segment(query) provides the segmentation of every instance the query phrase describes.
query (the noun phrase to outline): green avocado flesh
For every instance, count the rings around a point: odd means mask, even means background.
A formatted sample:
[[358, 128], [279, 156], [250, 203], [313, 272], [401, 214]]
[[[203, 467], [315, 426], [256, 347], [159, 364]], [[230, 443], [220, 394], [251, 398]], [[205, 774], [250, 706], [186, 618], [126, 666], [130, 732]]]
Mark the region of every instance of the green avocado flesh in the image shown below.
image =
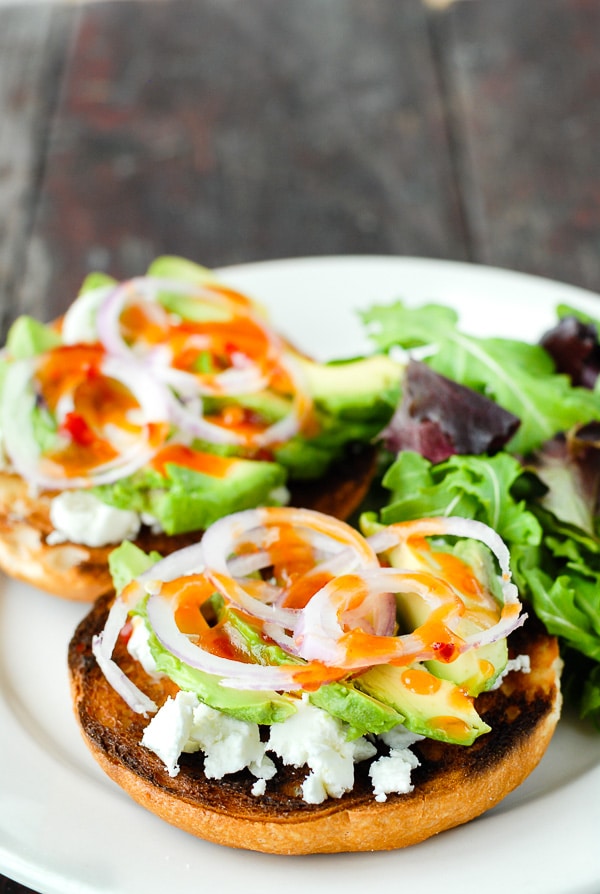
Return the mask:
[[101, 501], [122, 509], [130, 509], [157, 519], [164, 531], [170, 535], [204, 529], [223, 516], [259, 505], [274, 505], [273, 493], [285, 483], [285, 471], [275, 463], [251, 460], [236, 459], [225, 477], [215, 477], [172, 463], [166, 463], [166, 477], [151, 469], [145, 469], [114, 484], [96, 487], [92, 490]]
[[479, 735], [490, 731], [490, 727], [481, 720], [472, 702], [457, 685], [437, 677], [421, 664], [415, 664], [405, 668], [386, 665], [373, 667], [356, 679], [356, 685], [363, 691], [388, 704], [404, 716], [404, 725], [411, 731], [433, 739], [455, 744], [470, 745]]
[[[352, 682], [336, 682], [323, 685], [308, 696], [311, 703], [348, 724], [350, 728], [350, 737], [356, 737], [369, 733], [380, 734], [403, 722], [404, 717], [391, 706], [357, 689]], [[240, 638], [256, 662], [264, 664], [278, 665], [304, 662], [294, 658], [274, 643], [265, 643], [258, 629], [252, 621], [235, 610], [225, 608], [226, 624], [233, 628], [234, 636], [238, 642]]]
[[61, 343], [60, 335], [52, 328], [28, 316], [22, 316], [17, 318], [11, 327], [7, 335], [6, 348], [8, 356], [16, 360], [30, 358], [56, 347]]
[[151, 631], [149, 641], [150, 649], [158, 670], [166, 675], [182, 689], [195, 693], [203, 703], [224, 713], [239, 719], [260, 724], [270, 724], [283, 721], [293, 714], [296, 709], [292, 698], [273, 692], [244, 691], [223, 686], [219, 677], [209, 674], [185, 664], [163, 648]]

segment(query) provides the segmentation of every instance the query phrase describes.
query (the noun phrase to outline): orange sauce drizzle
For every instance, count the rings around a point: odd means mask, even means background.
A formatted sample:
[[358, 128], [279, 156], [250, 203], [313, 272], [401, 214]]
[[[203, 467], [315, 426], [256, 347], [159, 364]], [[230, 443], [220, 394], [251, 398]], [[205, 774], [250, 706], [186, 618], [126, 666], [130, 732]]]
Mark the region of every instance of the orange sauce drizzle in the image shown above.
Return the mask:
[[457, 741], [470, 739], [471, 731], [467, 723], [459, 718], [451, 716], [439, 716], [431, 718], [428, 722], [429, 727], [433, 729], [437, 729], [444, 732], [452, 739]]
[[202, 612], [202, 607], [214, 592], [214, 588], [204, 575], [198, 574], [163, 584], [161, 595], [177, 599], [175, 614], [175, 621], [181, 632], [194, 638], [195, 642], [206, 651], [216, 656], [248, 663], [249, 655], [232, 642], [222, 622], [210, 625]]
[[132, 303], [125, 307], [120, 317], [120, 322], [126, 341], [133, 342], [142, 339], [148, 344], [159, 344], [164, 342], [167, 319], [166, 312], [158, 305], [153, 304], [149, 307], [140, 303]]
[[84, 475], [95, 468], [117, 458], [118, 452], [104, 436], [104, 427], [110, 424], [133, 436], [142, 434], [152, 448], [160, 445], [168, 434], [168, 425], [164, 423], [152, 423], [142, 428], [131, 419], [132, 414], [139, 406], [133, 395], [124, 384], [101, 373], [101, 365], [105, 354], [100, 345], [71, 345], [57, 347], [44, 356], [36, 372], [37, 381], [48, 407], [54, 411], [63, 395], [72, 394], [73, 410], [66, 414], [60, 433], [69, 441], [64, 447], [45, 456], [44, 463], [49, 471], [57, 471], [69, 477]]
[[173, 444], [160, 449], [150, 463], [151, 467], [165, 478], [167, 474], [166, 466], [170, 463], [196, 471], [215, 478], [224, 479], [239, 460], [234, 457], [226, 457], [214, 454], [193, 450], [185, 445]]
[[417, 668], [408, 668], [401, 673], [401, 681], [406, 688], [415, 694], [428, 696], [436, 693], [441, 687], [441, 681], [428, 671]]

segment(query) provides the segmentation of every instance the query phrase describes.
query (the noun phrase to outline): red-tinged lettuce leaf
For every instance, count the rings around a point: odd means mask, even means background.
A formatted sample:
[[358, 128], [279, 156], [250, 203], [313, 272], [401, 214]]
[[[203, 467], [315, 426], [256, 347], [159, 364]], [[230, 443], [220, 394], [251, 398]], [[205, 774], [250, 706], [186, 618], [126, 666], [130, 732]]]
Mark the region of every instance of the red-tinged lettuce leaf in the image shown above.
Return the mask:
[[402, 450], [410, 450], [419, 453], [433, 463], [441, 462], [456, 454], [468, 455], [495, 454], [512, 438], [521, 422], [518, 418], [481, 394], [438, 373], [424, 363], [410, 359], [406, 370], [401, 401], [389, 424], [381, 436], [385, 446], [390, 452], [397, 453]]
[[531, 458], [529, 464], [548, 489], [540, 502], [543, 507], [562, 521], [574, 526], [594, 538], [597, 534], [600, 505], [600, 422], [592, 422], [574, 429], [566, 435], [561, 434], [545, 443]]
[[600, 346], [595, 325], [577, 318], [573, 315], [566, 315], [540, 339], [540, 343], [553, 359], [557, 372], [567, 374], [570, 378], [573, 385], [593, 389], [600, 373]]

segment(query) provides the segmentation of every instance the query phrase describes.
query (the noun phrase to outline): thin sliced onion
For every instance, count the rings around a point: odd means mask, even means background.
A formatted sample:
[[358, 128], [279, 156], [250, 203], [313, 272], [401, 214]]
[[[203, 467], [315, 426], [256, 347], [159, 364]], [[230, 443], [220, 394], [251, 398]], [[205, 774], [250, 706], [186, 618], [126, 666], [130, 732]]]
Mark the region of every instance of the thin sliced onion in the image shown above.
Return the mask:
[[[202, 402], [202, 393], [199, 387], [193, 393], [194, 377], [178, 370], [164, 369], [161, 375], [178, 393], [174, 394], [171, 409], [173, 420], [177, 427], [199, 438], [214, 443], [246, 447], [256, 449], [265, 448], [288, 441], [303, 429], [312, 411], [313, 402], [308, 392], [304, 375], [301, 366], [288, 355], [281, 355], [279, 365], [288, 375], [293, 387], [293, 395], [289, 410], [282, 418], [261, 430], [247, 432], [234, 430], [210, 421], [203, 415]], [[239, 395], [255, 393], [262, 389], [251, 389], [252, 382], [247, 373], [246, 389], [235, 392]], [[193, 398], [193, 406], [188, 405]]]
[[[33, 420], [38, 398], [36, 383], [36, 371], [40, 362], [38, 357], [16, 361], [9, 366], [4, 383], [1, 422], [6, 452], [16, 472], [31, 484], [48, 490], [79, 489], [95, 485], [111, 483], [135, 472], [150, 460], [160, 445], [154, 442], [155, 425], [165, 425], [165, 437], [169, 418], [168, 395], [166, 389], [144, 373], [143, 369], [120, 358], [104, 356], [99, 371], [104, 376], [118, 381], [129, 390], [139, 405], [141, 431], [137, 435], [118, 439], [126, 442], [126, 448], [115, 439], [115, 431], [108, 425], [103, 435], [119, 453], [114, 459], [91, 468], [85, 475], [70, 476], [62, 474], [45, 460], [35, 435]], [[73, 404], [68, 396], [59, 401], [56, 410], [56, 422], [59, 430]]]
[[390, 568], [380, 568], [376, 570], [370, 569], [338, 577], [324, 586], [312, 599], [302, 613], [295, 632], [298, 655], [308, 661], [315, 660], [347, 669], [358, 669], [378, 664], [407, 663], [435, 658], [438, 651], [420, 632], [420, 627], [409, 634], [397, 636], [370, 634], [359, 628], [349, 629], [342, 617], [357, 596], [364, 611], [373, 600], [396, 593], [416, 594], [427, 603], [432, 612], [444, 608], [444, 614], [439, 626], [445, 629], [449, 639], [460, 649], [459, 637], [452, 632], [450, 625], [459, 619], [464, 612], [464, 605], [452, 588], [442, 580], [429, 573]]
[[266, 604], [252, 596], [243, 586], [243, 582], [231, 576], [230, 560], [241, 543], [256, 542], [268, 553], [268, 546], [263, 544], [265, 538], [282, 524], [301, 527], [307, 540], [323, 550], [326, 543], [334, 556], [342, 555], [342, 560], [346, 567], [379, 567], [376, 555], [364, 538], [347, 524], [315, 511], [290, 507], [269, 507], [243, 511], [216, 521], [204, 534], [202, 546], [206, 563], [206, 572], [220, 593], [235, 605], [262, 620], [290, 630], [295, 627], [299, 611]]
[[[130, 347], [121, 334], [120, 317], [128, 301], [139, 299], [146, 302], [158, 303], [160, 291], [173, 291], [219, 305], [233, 314], [245, 316], [262, 334], [268, 347], [268, 370], [240, 353], [233, 360], [233, 366], [218, 374], [207, 377], [173, 368], [171, 351], [163, 345], [148, 350], [147, 359], [150, 371], [176, 392], [171, 407], [175, 425], [195, 436], [211, 442], [260, 448], [289, 440], [301, 429], [312, 409], [312, 401], [308, 393], [301, 368], [284, 349], [281, 340], [253, 315], [223, 294], [187, 283], [144, 277], [137, 277], [102, 293], [102, 298], [97, 309], [97, 326], [100, 339], [108, 351], [117, 356], [140, 359], [135, 347]], [[202, 398], [207, 396], [220, 397], [255, 394], [268, 388], [275, 369], [283, 369], [293, 385], [293, 396], [290, 411], [281, 419], [257, 433], [234, 432], [207, 420], [202, 416]], [[186, 403], [192, 397], [197, 399], [192, 410]]]
[[[452, 660], [446, 649], [454, 656], [506, 635], [522, 623], [519, 599], [510, 581], [508, 551], [501, 540], [489, 527], [463, 519], [431, 519], [391, 526], [367, 540], [345, 523], [311, 510], [286, 507], [251, 509], [217, 521], [207, 530], [202, 541], [160, 561], [126, 588], [108, 619], [104, 632], [94, 642], [94, 652], [111, 683], [137, 711], [148, 710], [139, 693], [114, 664], [111, 657], [119, 629], [129, 609], [146, 593], [148, 621], [163, 647], [186, 664], [220, 678], [221, 685], [243, 690], [286, 691], [315, 688], [322, 684], [380, 664], [404, 665], [432, 659]], [[496, 625], [464, 637], [458, 632], [467, 608], [457, 589], [431, 572], [381, 567], [376, 555], [391, 549], [410, 536], [450, 535], [473, 538], [486, 543], [497, 557], [502, 573], [505, 602]], [[201, 572], [230, 604], [263, 621], [263, 632], [290, 654], [290, 664], [275, 666], [247, 663], [209, 652], [180, 631], [175, 620], [178, 598], [176, 590], [163, 591], [163, 583]], [[313, 550], [315, 565], [300, 579], [305, 583], [314, 575], [316, 584], [336, 573], [299, 609], [282, 608], [275, 603], [285, 595], [287, 585], [250, 577], [276, 563], [269, 551], [282, 528], [290, 526], [301, 530], [298, 534]], [[408, 634], [394, 635], [396, 595], [417, 598], [429, 608], [424, 623]], [[294, 564], [284, 573], [294, 577]]]
[[[263, 335], [274, 360], [282, 352], [280, 339], [245, 309], [222, 293], [187, 282], [165, 280], [152, 277], [138, 277], [122, 283], [106, 294], [98, 309], [97, 320], [99, 338], [111, 353], [124, 357], [139, 356], [136, 346], [130, 347], [121, 334], [120, 319], [124, 309], [128, 303], [140, 301], [160, 307], [160, 294], [165, 291], [191, 297], [219, 307], [232, 315], [246, 317]], [[244, 357], [246, 368], [229, 368], [220, 373], [205, 377], [173, 368], [171, 350], [162, 345], [160, 350], [147, 352], [154, 373], [175, 389], [188, 393], [192, 387], [201, 396], [232, 396], [259, 391], [268, 386], [269, 376], [250, 358]], [[164, 310], [165, 331], [169, 329], [169, 314]], [[190, 341], [197, 337], [191, 334]]]
[[180, 631], [175, 622], [173, 600], [166, 598], [159, 593], [154, 593], [149, 598], [147, 604], [148, 618], [154, 632], [162, 646], [177, 658], [186, 664], [209, 674], [221, 677], [221, 685], [228, 687], [265, 691], [293, 691], [298, 689], [298, 682], [294, 674], [298, 669], [296, 665], [289, 668], [247, 663], [212, 654], [190, 641], [188, 637]]
[[100, 668], [107, 680], [113, 688], [133, 711], [145, 716], [158, 710], [158, 706], [130, 680], [112, 658], [113, 653], [119, 634], [127, 619], [129, 607], [124, 600], [117, 598], [110, 609], [105, 627], [101, 633], [93, 637], [92, 644], [92, 651]]
[[455, 536], [477, 540], [485, 544], [497, 559], [501, 571], [500, 582], [503, 600], [499, 619], [497, 623], [466, 638], [468, 645], [473, 648], [492, 643], [507, 636], [526, 621], [527, 615], [521, 612], [522, 608], [517, 588], [511, 579], [509, 550], [500, 536], [489, 526], [476, 520], [453, 516], [451, 517], [434, 517], [393, 524], [373, 535], [368, 539], [373, 549], [379, 554], [392, 549], [413, 536]]
[[61, 327], [61, 336], [63, 344], [69, 345], [98, 342], [97, 317], [99, 309], [116, 288], [114, 284], [109, 284], [91, 290], [80, 295], [71, 305], [63, 316]]

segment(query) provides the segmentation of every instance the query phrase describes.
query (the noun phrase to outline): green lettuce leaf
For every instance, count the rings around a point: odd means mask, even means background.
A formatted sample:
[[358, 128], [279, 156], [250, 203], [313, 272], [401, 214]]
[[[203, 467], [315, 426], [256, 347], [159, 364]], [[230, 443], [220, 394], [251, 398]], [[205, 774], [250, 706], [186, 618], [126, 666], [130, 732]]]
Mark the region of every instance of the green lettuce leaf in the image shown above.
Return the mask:
[[381, 511], [381, 521], [385, 524], [424, 517], [457, 515], [478, 520], [492, 527], [512, 549], [539, 545], [542, 538], [541, 525], [533, 513], [527, 510], [524, 500], [514, 495], [513, 486], [523, 474], [523, 468], [515, 458], [501, 452], [493, 457], [456, 455], [435, 466], [420, 455], [407, 451], [401, 453], [385, 475], [382, 485], [391, 491], [389, 502]]
[[[389, 523], [437, 515], [457, 515], [478, 520], [494, 527], [510, 548], [513, 575], [522, 597], [530, 606], [549, 632], [559, 638], [564, 659], [567, 687], [579, 704], [580, 713], [600, 725], [600, 538], [594, 533], [559, 517], [542, 504], [547, 490], [533, 473], [508, 454], [485, 457], [455, 456], [435, 466], [418, 454], [402, 452], [384, 476], [383, 486], [390, 491], [389, 502], [380, 512], [381, 522]], [[547, 503], [556, 506], [572, 503], [568, 493], [557, 491]], [[572, 487], [572, 477], [564, 476], [552, 480], [553, 486]]]

